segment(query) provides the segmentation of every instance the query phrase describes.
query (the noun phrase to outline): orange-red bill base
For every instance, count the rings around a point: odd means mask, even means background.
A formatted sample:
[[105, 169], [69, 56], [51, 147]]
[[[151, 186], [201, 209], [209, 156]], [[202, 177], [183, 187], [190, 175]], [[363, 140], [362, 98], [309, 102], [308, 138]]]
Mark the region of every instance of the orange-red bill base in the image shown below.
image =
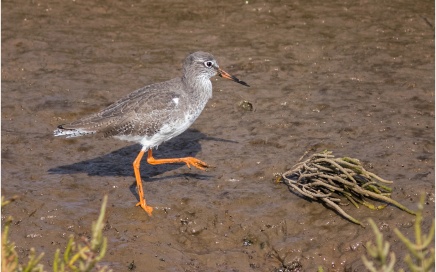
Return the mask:
[[219, 76], [233, 81], [237, 83], [241, 84], [245, 86], [250, 87], [246, 82], [240, 80], [234, 76], [219, 68], [218, 69], [218, 74]]

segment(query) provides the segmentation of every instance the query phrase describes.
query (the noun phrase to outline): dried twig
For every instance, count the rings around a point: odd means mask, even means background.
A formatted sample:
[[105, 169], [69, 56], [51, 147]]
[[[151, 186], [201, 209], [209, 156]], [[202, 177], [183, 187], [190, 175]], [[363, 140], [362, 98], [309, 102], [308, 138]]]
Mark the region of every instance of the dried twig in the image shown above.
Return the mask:
[[415, 216], [415, 212], [407, 208], [398, 202], [390, 198], [392, 189], [384, 184], [392, 184], [393, 182], [384, 179], [366, 170], [358, 159], [346, 157], [340, 158], [335, 158], [331, 151], [325, 151], [321, 153], [314, 154], [304, 161], [298, 163], [290, 170], [282, 174], [276, 175], [276, 180], [284, 183], [291, 189], [306, 197], [323, 202], [341, 215], [354, 223], [363, 226], [361, 222], [350, 216], [339, 207], [342, 203], [339, 201], [341, 196], [346, 199], [358, 208], [360, 204], [372, 209], [378, 210], [384, 208], [386, 205], [375, 206], [367, 200], [372, 199], [391, 204]]

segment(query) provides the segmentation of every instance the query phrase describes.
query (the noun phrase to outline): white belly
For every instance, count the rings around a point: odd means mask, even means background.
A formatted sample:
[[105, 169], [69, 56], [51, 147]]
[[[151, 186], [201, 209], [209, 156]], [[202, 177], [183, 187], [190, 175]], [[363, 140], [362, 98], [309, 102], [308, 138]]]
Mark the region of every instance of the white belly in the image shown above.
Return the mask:
[[143, 145], [143, 149], [148, 149], [153, 148], [158, 146], [162, 143], [171, 139], [179, 135], [189, 128], [196, 119], [197, 119], [198, 115], [186, 114], [184, 119], [167, 124], [163, 125], [161, 129], [155, 134], [151, 136], [142, 137], [140, 141], [141, 145]]

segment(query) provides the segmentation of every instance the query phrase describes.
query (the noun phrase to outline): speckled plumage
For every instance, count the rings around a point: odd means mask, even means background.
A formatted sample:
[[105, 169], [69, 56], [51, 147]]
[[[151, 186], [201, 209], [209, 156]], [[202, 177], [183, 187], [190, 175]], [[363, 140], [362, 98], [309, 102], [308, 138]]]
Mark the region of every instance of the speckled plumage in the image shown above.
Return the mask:
[[[155, 147], [185, 131], [196, 119], [204, 108], [207, 102], [212, 96], [212, 84], [209, 78], [217, 74], [217, 70], [213, 68], [218, 66], [212, 54], [201, 52], [197, 52], [188, 56], [184, 61], [183, 76], [167, 81], [146, 86], [133, 92], [97, 113], [68, 124], [60, 125], [54, 132], [54, 136], [76, 137], [96, 133], [101, 134], [105, 137], [114, 137], [119, 139], [141, 143], [146, 149]], [[203, 64], [210, 60], [214, 67], [208, 67]]]
[[183, 73], [182, 77], [146, 86], [133, 92], [99, 112], [69, 124], [60, 125], [54, 132], [54, 136], [76, 137], [91, 134], [99, 134], [105, 137], [113, 137], [123, 140], [138, 142], [143, 146], [133, 164], [133, 167], [137, 184], [139, 199], [137, 206], [141, 206], [148, 214], [152, 214], [153, 208], [146, 203], [142, 187], [142, 181], [139, 170], [143, 154], [148, 150], [147, 162], [151, 164], [180, 163], [186, 163], [187, 167], [193, 166], [203, 170], [208, 167], [206, 163], [193, 157], [162, 159], [155, 159], [152, 155], [152, 148], [156, 147], [162, 143], [184, 132], [197, 118], [204, 108], [207, 102], [212, 96], [212, 85], [210, 78], [217, 75], [247, 86], [247, 84], [219, 68], [218, 64], [211, 54], [204, 52], [196, 52], [186, 57], [183, 64]]

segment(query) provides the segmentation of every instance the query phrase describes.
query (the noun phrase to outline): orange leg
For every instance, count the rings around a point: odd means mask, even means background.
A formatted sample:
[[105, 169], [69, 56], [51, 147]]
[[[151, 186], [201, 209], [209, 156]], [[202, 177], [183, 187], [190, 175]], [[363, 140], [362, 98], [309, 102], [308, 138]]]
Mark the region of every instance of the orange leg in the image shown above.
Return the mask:
[[[204, 170], [209, 167], [206, 163], [200, 160], [193, 157], [178, 158], [160, 159], [155, 159], [152, 155], [152, 150], [149, 148], [148, 153], [147, 162], [152, 165], [172, 163], [186, 163], [189, 169], [191, 165], [199, 169]], [[133, 163], [133, 165], [137, 186], [139, 197], [139, 201], [135, 206], [140, 206], [147, 212], [149, 216], [152, 216], [153, 207], [147, 205], [145, 199], [142, 185], [142, 181], [140, 173], [140, 163], [145, 152], [142, 149]]]
[[155, 159], [152, 155], [152, 151], [150, 148], [148, 151], [147, 163], [154, 165], [160, 164], [177, 163], [186, 163], [189, 169], [191, 165], [199, 169], [204, 170], [209, 167], [206, 163], [200, 160], [193, 157], [175, 158], [159, 159]]
[[141, 160], [144, 154], [144, 152], [142, 149], [133, 163], [134, 172], [137, 184], [137, 186], [139, 197], [139, 201], [136, 205], [136, 206], [140, 206], [146, 211], [149, 216], [152, 216], [153, 207], [147, 205], [145, 199], [142, 185], [142, 181], [139, 169]]

